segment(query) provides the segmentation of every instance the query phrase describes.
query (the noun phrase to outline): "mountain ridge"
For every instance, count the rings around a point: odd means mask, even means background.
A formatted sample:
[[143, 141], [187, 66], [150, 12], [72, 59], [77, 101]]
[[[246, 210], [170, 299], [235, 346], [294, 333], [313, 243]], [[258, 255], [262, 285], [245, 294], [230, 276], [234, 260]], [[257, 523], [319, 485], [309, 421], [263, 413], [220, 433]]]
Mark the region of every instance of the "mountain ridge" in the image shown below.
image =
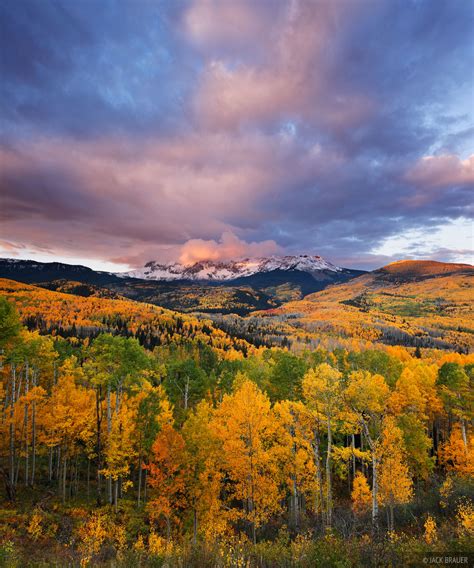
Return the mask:
[[[184, 312], [225, 313], [247, 314], [251, 311], [274, 308], [291, 299], [297, 299], [337, 283], [347, 281], [365, 272], [337, 267], [319, 257], [300, 255], [294, 256], [262, 258], [257, 261], [244, 260], [231, 263], [194, 263], [192, 272], [181, 270], [180, 274], [169, 279], [138, 278], [139, 274], [117, 274], [106, 272], [98, 272], [86, 267], [61, 263], [44, 263], [28, 260], [0, 259], [0, 277], [7, 278], [26, 283], [39, 285], [49, 289], [75, 290], [80, 282], [86, 286], [79, 289], [85, 294], [101, 294], [98, 290], [87, 288], [98, 286], [114, 294]], [[214, 278], [202, 279], [203, 270], [214, 270]], [[157, 265], [151, 263], [150, 268]]]
[[312, 274], [321, 271], [340, 273], [347, 269], [336, 266], [318, 255], [299, 254], [301, 255], [291, 255], [249, 258], [227, 261], [217, 261], [209, 260], [196, 262], [189, 265], [177, 262], [171, 263], [160, 263], [153, 261], [147, 262], [143, 268], [123, 273], [123, 277], [129, 277], [150, 280], [170, 281], [175, 280], [208, 281], [214, 281], [223, 282], [255, 275], [255, 274], [272, 272], [277, 270], [306, 272]]
[[44, 281], [63, 280], [65, 279], [95, 285], [103, 285], [112, 282], [119, 282], [120, 278], [114, 273], [102, 271], [97, 271], [89, 267], [82, 265], [77, 265], [59, 262], [44, 262], [29, 260], [6, 258], [0, 258], [0, 277], [5, 278], [11, 278], [26, 283], [38, 283]]

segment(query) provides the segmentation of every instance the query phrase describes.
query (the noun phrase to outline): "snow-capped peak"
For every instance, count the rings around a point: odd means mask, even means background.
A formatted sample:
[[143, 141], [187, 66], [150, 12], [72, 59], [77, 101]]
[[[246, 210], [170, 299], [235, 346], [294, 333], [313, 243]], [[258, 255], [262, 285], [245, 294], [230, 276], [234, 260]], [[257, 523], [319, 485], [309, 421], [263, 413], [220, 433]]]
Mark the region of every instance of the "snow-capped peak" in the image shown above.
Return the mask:
[[174, 263], [162, 264], [155, 261], [150, 261], [141, 269], [119, 274], [120, 276], [144, 279], [169, 281], [174, 280], [198, 280], [227, 281], [242, 277], [246, 277], [255, 274], [280, 270], [287, 271], [291, 270], [305, 272], [312, 274], [321, 271], [340, 272], [342, 269], [332, 264], [319, 256], [311, 255], [292, 255], [290, 256], [275, 256], [260, 258], [249, 258], [233, 261], [202, 261], [189, 265]]

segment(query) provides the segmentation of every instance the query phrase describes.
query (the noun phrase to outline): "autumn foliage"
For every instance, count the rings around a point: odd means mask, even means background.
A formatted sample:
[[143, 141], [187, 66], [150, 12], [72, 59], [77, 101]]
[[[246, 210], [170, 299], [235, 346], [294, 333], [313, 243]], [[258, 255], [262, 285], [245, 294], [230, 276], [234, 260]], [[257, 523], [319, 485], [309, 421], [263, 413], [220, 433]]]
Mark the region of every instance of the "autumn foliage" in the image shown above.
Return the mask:
[[[472, 532], [473, 428], [472, 388], [474, 365], [471, 356], [430, 351], [421, 358], [412, 350], [379, 346], [361, 350], [317, 349], [295, 354], [280, 348], [257, 349], [201, 321], [184, 318], [146, 306], [136, 308], [122, 305], [122, 301], [99, 298], [77, 300], [95, 302], [86, 320], [75, 319], [76, 330], [93, 322], [98, 333], [89, 337], [65, 337], [26, 329], [12, 302], [0, 297], [1, 365], [0, 457], [4, 484], [4, 498], [11, 522], [0, 524], [7, 557], [28, 541], [59, 552], [69, 561], [90, 565], [106, 561], [109, 553], [119, 562], [137, 565], [150, 555], [170, 564], [205, 551], [217, 566], [280, 565], [261, 563], [275, 552], [300, 566], [345, 557], [339, 538], [351, 539], [361, 559], [366, 541], [377, 547], [386, 537], [412, 540], [436, 547], [448, 533], [464, 546]], [[109, 317], [126, 317], [128, 331], [158, 322], [174, 322], [152, 350], [130, 333], [104, 333], [98, 322], [107, 312]], [[38, 297], [30, 306], [20, 305], [23, 321], [42, 310]], [[65, 516], [69, 525], [68, 545], [59, 544]], [[63, 308], [53, 302], [50, 313], [41, 315], [51, 322]], [[14, 515], [25, 515], [23, 533], [19, 526]], [[65, 309], [72, 318], [73, 303], [68, 297]], [[419, 522], [413, 523], [409, 511], [418, 511]], [[33, 498], [30, 513], [19, 512]], [[76, 313], [85, 318], [83, 304]]]

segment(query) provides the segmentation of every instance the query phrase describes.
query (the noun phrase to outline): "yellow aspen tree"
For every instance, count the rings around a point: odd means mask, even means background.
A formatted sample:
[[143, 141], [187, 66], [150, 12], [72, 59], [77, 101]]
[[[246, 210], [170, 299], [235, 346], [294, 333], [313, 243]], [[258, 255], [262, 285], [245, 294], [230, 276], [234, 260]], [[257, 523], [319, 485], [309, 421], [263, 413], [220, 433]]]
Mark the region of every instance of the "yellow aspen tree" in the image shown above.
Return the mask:
[[468, 375], [467, 369], [457, 363], [444, 363], [439, 370], [438, 380], [437, 383], [446, 411], [451, 418], [457, 421], [460, 427], [463, 441], [466, 453], [468, 452], [468, 446], [469, 428], [474, 417], [474, 377], [471, 371]]
[[119, 409], [112, 415], [111, 428], [107, 437], [104, 454], [106, 458], [106, 467], [101, 471], [105, 476], [109, 476], [113, 481], [113, 504], [117, 512], [119, 493], [119, 489], [122, 490], [122, 483], [125, 479], [125, 490], [132, 482], [127, 480], [130, 474], [131, 465], [136, 456], [135, 432], [136, 424], [137, 408], [136, 401], [124, 394]]
[[303, 392], [308, 404], [322, 419], [325, 424], [327, 433], [326, 472], [326, 512], [327, 516], [326, 521], [329, 528], [332, 524], [333, 497], [332, 492], [332, 458], [333, 436], [334, 420], [337, 413], [339, 404], [342, 398], [341, 379], [342, 375], [338, 370], [323, 362], [314, 369], [308, 371], [303, 380]]
[[380, 504], [387, 506], [389, 511], [389, 520], [388, 527], [390, 531], [394, 531], [394, 510], [395, 506], [409, 503], [413, 495], [413, 482], [407, 465], [402, 432], [396, 423], [395, 419], [391, 416], [387, 416], [384, 420], [382, 434], [382, 440], [380, 446], [379, 452], [381, 467], [379, 490], [378, 497]]
[[443, 408], [442, 402], [438, 395], [436, 384], [438, 371], [436, 365], [429, 365], [416, 359], [408, 363], [402, 372], [390, 396], [388, 404], [390, 412], [398, 417], [398, 425], [402, 430], [404, 438], [406, 451], [410, 467], [417, 477], [426, 479], [431, 471], [435, 460], [430, 456], [433, 441], [428, 435], [429, 427], [433, 425], [433, 432], [439, 432], [438, 424]]
[[68, 361], [61, 370], [57, 383], [52, 389], [50, 398], [47, 404], [42, 406], [41, 413], [39, 420], [43, 434], [43, 440], [46, 445], [52, 447], [59, 446], [61, 450], [61, 473], [60, 480], [62, 499], [66, 500], [66, 487], [68, 463], [77, 454], [79, 442], [87, 443], [93, 435], [94, 399], [93, 392], [75, 383], [80, 371], [74, 365], [74, 361]]
[[432, 545], [436, 542], [437, 538], [437, 527], [435, 519], [429, 514], [425, 521], [424, 526], [424, 540], [428, 545]]
[[369, 445], [372, 458], [372, 522], [374, 530], [378, 531], [378, 522], [379, 508], [378, 504], [379, 474], [379, 443], [381, 434], [382, 420], [387, 410], [387, 402], [390, 390], [383, 376], [365, 371], [355, 371], [349, 375], [344, 397], [348, 411], [353, 412]]
[[354, 478], [353, 482], [351, 495], [353, 511], [357, 514], [361, 514], [369, 510], [372, 502], [372, 494], [366, 476], [361, 472], [357, 472]]
[[280, 462], [280, 468], [285, 478], [285, 483], [290, 494], [290, 502], [291, 522], [297, 533], [300, 525], [300, 511], [304, 503], [314, 502], [314, 497], [317, 491], [315, 466], [312, 446], [313, 422], [311, 414], [307, 407], [301, 402], [285, 401], [274, 404], [274, 410], [277, 421], [280, 427], [278, 437], [278, 455]]
[[[29, 366], [31, 369], [31, 384], [32, 390], [41, 387], [49, 391], [54, 382], [54, 371], [58, 354], [55, 350], [52, 338], [45, 336], [41, 336], [36, 332], [27, 335], [27, 356], [29, 360]], [[37, 414], [37, 402], [33, 399], [31, 405], [31, 469], [29, 482], [32, 487], [35, 482], [37, 434], [36, 416]]]
[[235, 499], [242, 504], [239, 516], [247, 522], [250, 528], [252, 542], [256, 542], [257, 529], [280, 509], [279, 473], [275, 451], [275, 419], [268, 397], [252, 382], [242, 375], [236, 378], [236, 388], [232, 394], [224, 396], [221, 405], [216, 409], [214, 425], [217, 435], [222, 443], [224, 466], [228, 476], [229, 482], [226, 488], [229, 506]]
[[224, 475], [222, 464], [222, 443], [216, 435], [211, 426], [214, 412], [210, 404], [206, 401], [201, 401], [189, 416], [183, 427], [183, 434], [185, 441], [187, 471], [186, 486], [187, 500], [192, 508], [193, 520], [193, 542], [196, 543], [198, 534], [202, 534], [206, 541], [212, 541], [226, 533], [228, 526], [228, 515], [220, 496]]

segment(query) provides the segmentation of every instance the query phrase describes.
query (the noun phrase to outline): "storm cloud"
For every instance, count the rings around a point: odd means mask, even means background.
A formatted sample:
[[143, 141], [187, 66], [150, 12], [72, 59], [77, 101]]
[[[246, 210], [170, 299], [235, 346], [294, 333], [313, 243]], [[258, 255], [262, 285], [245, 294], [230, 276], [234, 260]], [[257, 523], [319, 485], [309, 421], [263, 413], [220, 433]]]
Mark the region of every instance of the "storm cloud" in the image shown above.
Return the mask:
[[[1, 35], [0, 254], [21, 257], [90, 258], [110, 266], [138, 266], [151, 259], [185, 261], [286, 252], [316, 253], [348, 267], [374, 267], [403, 255], [471, 261], [472, 240], [464, 243], [472, 214], [474, 179], [473, 41], [474, 7], [468, 0], [358, 1], [274, 0], [110, 1], [106, 3], [41, 0], [4, 1], [1, 10]], [[464, 227], [451, 247], [442, 242], [443, 227]], [[431, 244], [420, 248], [415, 242], [397, 252], [396, 244], [408, 234]]]

